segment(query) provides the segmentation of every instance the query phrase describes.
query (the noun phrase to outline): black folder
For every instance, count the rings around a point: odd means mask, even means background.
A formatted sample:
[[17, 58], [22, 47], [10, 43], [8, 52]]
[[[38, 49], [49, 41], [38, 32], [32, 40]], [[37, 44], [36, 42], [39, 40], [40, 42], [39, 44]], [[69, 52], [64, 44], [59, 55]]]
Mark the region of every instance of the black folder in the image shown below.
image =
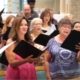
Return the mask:
[[42, 51], [38, 49], [31, 44], [23, 40], [21, 41], [20, 41], [18, 45], [17, 45], [13, 51], [17, 54], [23, 58], [25, 58], [31, 55], [34, 55], [31, 57], [35, 58], [39, 57], [44, 51]]
[[76, 45], [80, 46], [79, 44], [80, 42], [80, 32], [75, 30], [72, 30], [68, 37], [67, 37], [61, 46], [62, 47], [68, 49], [72, 51], [77, 52], [80, 50], [76, 49]]
[[44, 46], [46, 46], [48, 42], [50, 39], [51, 38], [55, 36], [59, 33], [58, 30], [56, 30], [50, 35], [40, 34], [34, 41], [34, 42]]
[[8, 62], [5, 54], [5, 50], [0, 57], [0, 63], [5, 64], [3, 65], [8, 65]]

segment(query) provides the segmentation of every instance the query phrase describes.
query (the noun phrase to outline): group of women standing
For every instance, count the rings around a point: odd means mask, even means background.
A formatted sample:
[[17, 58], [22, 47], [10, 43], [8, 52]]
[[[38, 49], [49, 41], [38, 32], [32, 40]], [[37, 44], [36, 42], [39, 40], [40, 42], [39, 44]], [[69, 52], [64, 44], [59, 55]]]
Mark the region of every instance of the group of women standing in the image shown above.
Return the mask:
[[[42, 33], [42, 34], [47, 35], [49, 36], [52, 32], [56, 30], [56, 26], [53, 24], [52, 23], [52, 18], [50, 12], [48, 10], [44, 10], [46, 11], [43, 11], [40, 17], [41, 18], [34, 18], [31, 22], [29, 26], [28, 24], [28, 20], [24, 17], [12, 17], [11, 21], [10, 21], [11, 23], [6, 22], [6, 25], [3, 26], [5, 26], [7, 25], [6, 29], [3, 29], [3, 35], [5, 31], [7, 33], [8, 33], [7, 29], [10, 30], [10, 34], [7, 39], [6, 44], [6, 45], [11, 43], [14, 42], [14, 44], [13, 44], [5, 50], [5, 54], [9, 64], [7, 68], [6, 73], [5, 79], [8, 80], [37, 80], [37, 77], [35, 67], [34, 65], [35, 59], [30, 56], [23, 59], [22, 57], [13, 52], [14, 48], [18, 45], [18, 43], [22, 40], [26, 41], [32, 44], [38, 48], [42, 48], [46, 47], [38, 44], [35, 44], [34, 41], [38, 36], [38, 35]], [[46, 78], [48, 80], [71, 80], [69, 79], [74, 78], [76, 80], [76, 77], [80, 76], [80, 63], [78, 62], [80, 59], [80, 51], [78, 51], [78, 53], [76, 53], [72, 51], [62, 48], [61, 45], [68, 36], [70, 33], [72, 29], [72, 24], [70, 20], [68, 19], [62, 19], [58, 24], [58, 29], [59, 33], [52, 37], [47, 44], [46, 49], [43, 55], [42, 54], [43, 60], [43, 65], [45, 66], [45, 70]], [[12, 28], [10, 27], [12, 26]], [[77, 54], [77, 56], [75, 55]], [[12, 25], [11, 24], [12, 22]], [[11, 31], [10, 29], [11, 28]]]

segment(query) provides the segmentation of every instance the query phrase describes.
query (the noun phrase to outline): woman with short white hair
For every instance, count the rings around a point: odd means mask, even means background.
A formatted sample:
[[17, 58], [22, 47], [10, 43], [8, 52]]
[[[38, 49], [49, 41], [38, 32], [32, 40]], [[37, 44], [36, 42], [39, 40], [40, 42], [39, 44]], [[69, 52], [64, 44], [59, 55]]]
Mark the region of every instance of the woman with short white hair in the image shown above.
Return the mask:
[[[34, 43], [34, 46], [39, 49], [41, 50], [45, 47], [41, 45], [34, 42], [34, 41], [38, 36], [38, 35], [42, 33], [42, 28], [41, 30], [42, 26], [42, 20], [39, 18], [35, 18], [31, 21], [30, 28], [31, 36]], [[42, 54], [38, 59], [37, 57], [37, 61], [35, 65], [42, 65], [43, 64], [42, 59]]]
[[30, 30], [33, 41], [34, 41], [35, 38], [41, 33], [42, 33], [42, 29], [41, 31], [42, 25], [42, 20], [39, 18], [34, 18], [31, 22], [30, 26]]

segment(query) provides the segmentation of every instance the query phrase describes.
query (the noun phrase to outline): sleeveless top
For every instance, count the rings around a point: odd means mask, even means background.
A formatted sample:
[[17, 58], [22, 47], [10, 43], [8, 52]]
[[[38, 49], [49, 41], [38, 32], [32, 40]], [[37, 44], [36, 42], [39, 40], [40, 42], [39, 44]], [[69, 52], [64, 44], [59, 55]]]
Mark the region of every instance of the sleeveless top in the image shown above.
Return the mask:
[[75, 77], [80, 76], [80, 65], [76, 60], [76, 53], [71, 51], [67, 49], [65, 49], [61, 47], [60, 48], [61, 44], [57, 42], [53, 37], [52, 40], [51, 38], [47, 45], [49, 53], [50, 53], [52, 57], [50, 62], [49, 63], [50, 74], [52, 78], [55, 78], [60, 77], [64, 79], [69, 78], [69, 79]]
[[[37, 80], [36, 72], [35, 67], [33, 63], [30, 63], [26, 62], [26, 63], [19, 66], [15, 68], [14, 68], [10, 65], [9, 64], [6, 71], [5, 80]], [[16, 53], [16, 55], [15, 59], [18, 60], [22, 60], [24, 58], [22, 58], [18, 55]]]

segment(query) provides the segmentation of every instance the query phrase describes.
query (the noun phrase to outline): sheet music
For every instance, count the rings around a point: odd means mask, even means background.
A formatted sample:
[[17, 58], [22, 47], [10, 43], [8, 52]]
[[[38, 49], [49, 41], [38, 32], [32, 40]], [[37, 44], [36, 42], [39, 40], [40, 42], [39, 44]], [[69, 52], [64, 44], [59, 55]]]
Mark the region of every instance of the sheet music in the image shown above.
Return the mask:
[[4, 46], [0, 49], [0, 55], [10, 46], [16, 42], [14, 41], [15, 42], [11, 42], [11, 43]]

